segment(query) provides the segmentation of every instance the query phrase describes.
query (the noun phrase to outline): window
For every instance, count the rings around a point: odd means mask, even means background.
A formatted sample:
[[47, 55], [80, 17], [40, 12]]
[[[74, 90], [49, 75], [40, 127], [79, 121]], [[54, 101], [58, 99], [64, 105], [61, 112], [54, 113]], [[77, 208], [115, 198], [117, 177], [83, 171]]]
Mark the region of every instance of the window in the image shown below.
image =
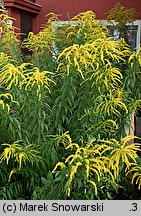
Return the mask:
[[[24, 40], [27, 36], [29, 32], [32, 32], [33, 28], [33, 14], [25, 11], [21, 11], [20, 15], [20, 19], [21, 35], [21, 40]], [[22, 48], [21, 50], [23, 54], [24, 55], [28, 55], [29, 53], [29, 52], [26, 48]]]
[[33, 24], [32, 23], [33, 15], [31, 13], [23, 11], [21, 11], [21, 16], [19, 17], [21, 17], [20, 21], [21, 25], [21, 34], [22, 32], [21, 37], [22, 41], [26, 36], [27, 38], [28, 33], [32, 31]]
[[[135, 20], [131, 26], [131, 23], [128, 27], [128, 34], [129, 42], [131, 43], [132, 49], [134, 49], [138, 47], [138, 46], [141, 42], [141, 20], [136, 20], [136, 22]], [[104, 20], [100, 21], [102, 24], [108, 27], [110, 34], [110, 36], [114, 37], [115, 40], [118, 40], [119, 38], [119, 32], [113, 28], [115, 27], [113, 26], [109, 26], [107, 20]], [[114, 24], [114, 21], [113, 22]]]

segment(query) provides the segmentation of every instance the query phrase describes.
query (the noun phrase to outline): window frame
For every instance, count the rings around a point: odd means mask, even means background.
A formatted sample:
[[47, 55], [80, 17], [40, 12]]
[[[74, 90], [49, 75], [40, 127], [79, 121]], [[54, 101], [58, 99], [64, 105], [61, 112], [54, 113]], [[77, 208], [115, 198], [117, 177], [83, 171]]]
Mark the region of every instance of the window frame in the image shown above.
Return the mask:
[[[128, 24], [127, 26], [132, 27], [133, 26], [137, 26], [137, 31], [136, 46], [137, 44], [136, 49], [141, 42], [141, 20], [137, 20], [133, 21], [133, 22]], [[112, 27], [112, 25], [110, 25], [108, 21], [106, 20], [100, 20], [98, 21], [102, 23], [102, 25], [107, 26], [111, 26]], [[115, 36], [114, 36], [116, 40], [116, 36], [120, 33], [118, 33], [118, 31], [114, 29], [114, 34]], [[116, 25], [116, 22], [113, 20], [112, 19], [113, 26]]]

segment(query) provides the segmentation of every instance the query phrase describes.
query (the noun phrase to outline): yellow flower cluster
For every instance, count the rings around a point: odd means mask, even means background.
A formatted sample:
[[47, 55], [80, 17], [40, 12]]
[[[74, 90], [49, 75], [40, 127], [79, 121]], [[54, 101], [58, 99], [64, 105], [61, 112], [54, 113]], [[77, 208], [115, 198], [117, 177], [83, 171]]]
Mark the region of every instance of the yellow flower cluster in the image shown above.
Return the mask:
[[31, 31], [28, 35], [28, 38], [25, 39], [23, 43], [23, 47], [28, 48], [28, 50], [35, 52], [34, 53], [35, 55], [38, 51], [38, 53], [42, 53], [42, 52], [47, 50], [50, 51], [51, 49], [54, 38], [54, 31], [53, 33], [54, 28], [52, 24], [53, 22], [58, 20], [58, 16], [56, 14], [52, 13], [51, 13], [47, 15], [49, 16], [48, 21], [44, 29], [37, 34], [35, 34], [32, 32]]
[[[43, 87], [47, 89], [50, 93], [50, 83], [57, 84], [51, 79], [54, 73], [47, 71], [42, 71], [41, 73], [37, 67], [30, 69], [28, 69], [28, 66], [32, 66], [28, 63], [23, 63], [19, 66], [17, 66], [17, 67], [10, 63], [8, 64], [7, 64], [3, 67], [2, 68], [0, 75], [0, 85], [7, 88], [5, 89], [7, 90], [11, 89], [12, 86], [16, 86], [20, 88], [22, 88], [24, 85], [25, 90], [33, 88], [35, 86], [37, 90], [37, 95], [40, 100], [41, 98], [41, 88]], [[48, 77], [49, 75], [50, 77], [50, 78]]]
[[[61, 162], [58, 162], [52, 172], [58, 172], [58, 168], [59, 166], [63, 169], [69, 170], [69, 177], [66, 183], [66, 191], [68, 196], [70, 196], [71, 190], [72, 185], [76, 175], [79, 174], [85, 170], [86, 178], [86, 182], [92, 184], [95, 190], [95, 195], [97, 195], [98, 188], [97, 187], [98, 182], [100, 182], [103, 176], [109, 176], [114, 184], [116, 184], [116, 179], [119, 174], [119, 169], [121, 165], [121, 162], [126, 165], [126, 175], [131, 171], [136, 171], [137, 167], [133, 169], [133, 165], [137, 165], [137, 159], [138, 157], [137, 152], [140, 151], [140, 145], [135, 143], [128, 145], [129, 141], [130, 141], [137, 137], [131, 135], [124, 138], [119, 143], [116, 139], [106, 140], [100, 140], [94, 143], [90, 142], [84, 147], [80, 147], [78, 144], [74, 143], [68, 141], [68, 145], [65, 150], [70, 149], [72, 150], [76, 149], [74, 154], [69, 155], [66, 159], [65, 163]], [[133, 176], [132, 183], [137, 175], [138, 177], [137, 183], [140, 183], [141, 174], [137, 173]], [[105, 155], [110, 151], [110, 157]]]
[[[22, 140], [17, 140], [13, 144], [9, 144], [5, 143], [1, 145], [5, 146], [5, 147], [3, 151], [0, 155], [0, 162], [1, 164], [4, 159], [8, 165], [10, 160], [10, 159], [14, 158], [16, 162], [17, 162], [19, 167], [18, 166], [19, 171], [22, 167], [22, 165], [26, 165], [27, 163], [31, 163], [33, 165], [34, 162], [39, 161], [37, 160], [41, 157], [39, 156], [38, 155], [38, 151], [34, 149], [35, 147], [36, 146], [32, 144], [26, 145], [25, 146], [21, 144]], [[11, 178], [11, 177], [16, 170], [17, 169], [12, 169], [9, 176], [9, 182]]]
[[9, 104], [10, 102], [18, 104], [18, 102], [14, 100], [12, 95], [9, 93], [2, 93], [4, 94], [0, 94], [0, 107], [1, 105], [3, 109], [7, 108], [8, 114], [10, 110], [10, 105]]
[[27, 90], [29, 88], [33, 88], [35, 85], [37, 88], [37, 95], [40, 101], [41, 97], [41, 87], [42, 87], [46, 88], [50, 93], [50, 84], [48, 83], [53, 82], [51, 83], [56, 84], [52, 79], [47, 77], [47, 75], [52, 75], [53, 77], [53, 73], [48, 71], [42, 71], [41, 73], [37, 67], [33, 69], [32, 72], [30, 72], [25, 74], [23, 79], [20, 84], [20, 87], [25, 86], [25, 90]]

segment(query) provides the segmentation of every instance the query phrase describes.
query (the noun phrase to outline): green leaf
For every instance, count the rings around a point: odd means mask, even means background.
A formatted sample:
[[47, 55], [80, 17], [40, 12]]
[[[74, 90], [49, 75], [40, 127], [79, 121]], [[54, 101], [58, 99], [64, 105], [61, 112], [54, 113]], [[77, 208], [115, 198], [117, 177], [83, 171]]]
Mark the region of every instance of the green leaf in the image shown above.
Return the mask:
[[47, 187], [51, 185], [52, 181], [47, 179], [43, 177], [41, 177], [41, 180], [45, 187], [46, 186]]
[[51, 171], [49, 171], [47, 175], [47, 179], [49, 180], [53, 180], [53, 175]]

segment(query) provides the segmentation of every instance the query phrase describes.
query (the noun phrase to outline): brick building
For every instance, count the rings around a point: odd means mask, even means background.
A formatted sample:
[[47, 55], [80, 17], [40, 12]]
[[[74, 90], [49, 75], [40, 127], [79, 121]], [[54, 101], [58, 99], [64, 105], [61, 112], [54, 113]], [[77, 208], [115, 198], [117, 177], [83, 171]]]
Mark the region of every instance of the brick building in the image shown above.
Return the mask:
[[[97, 19], [105, 19], [106, 17], [106, 13], [115, 5], [116, 1], [117, 0], [98, 0], [100, 1], [94, 0], [4, 0], [5, 6], [7, 8], [9, 15], [10, 16], [15, 18], [14, 25], [19, 28], [21, 32], [27, 33], [28, 31], [32, 31], [36, 34], [38, 32], [43, 23], [45, 23], [47, 18], [46, 19], [45, 15], [51, 12], [54, 12], [58, 14], [62, 14], [62, 19], [66, 20], [70, 18], [80, 12], [88, 10], [92, 10], [96, 13], [97, 17]], [[135, 8], [138, 12], [138, 19], [141, 19], [141, 1], [139, 0], [119, 0], [123, 5], [129, 8]]]

